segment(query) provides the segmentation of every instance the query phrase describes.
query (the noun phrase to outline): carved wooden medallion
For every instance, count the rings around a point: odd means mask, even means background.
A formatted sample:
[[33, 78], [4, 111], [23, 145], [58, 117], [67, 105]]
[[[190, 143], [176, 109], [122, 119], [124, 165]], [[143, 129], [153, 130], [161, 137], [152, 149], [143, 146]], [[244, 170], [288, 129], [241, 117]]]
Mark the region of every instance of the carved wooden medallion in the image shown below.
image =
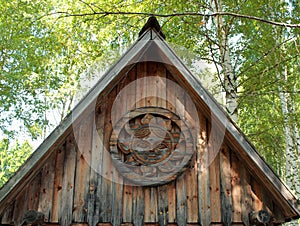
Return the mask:
[[115, 125], [110, 138], [110, 149], [113, 162], [120, 173], [132, 183], [142, 185], [147, 185], [160, 184], [171, 181], [187, 167], [193, 154], [194, 145], [192, 136], [186, 124], [175, 114], [165, 109], [159, 108], [141, 108], [128, 113]]

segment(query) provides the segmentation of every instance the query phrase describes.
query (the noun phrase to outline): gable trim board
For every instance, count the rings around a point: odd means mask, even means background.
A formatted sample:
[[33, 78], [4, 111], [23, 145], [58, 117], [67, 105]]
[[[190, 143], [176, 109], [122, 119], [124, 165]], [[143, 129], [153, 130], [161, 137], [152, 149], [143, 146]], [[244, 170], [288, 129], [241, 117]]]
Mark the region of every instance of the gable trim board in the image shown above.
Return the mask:
[[[185, 88], [192, 88], [194, 101], [200, 101], [207, 107], [204, 111], [217, 125], [221, 129], [226, 131], [225, 139], [228, 139], [236, 151], [236, 154], [244, 160], [248, 168], [259, 177], [260, 180], [265, 182], [268, 187], [277, 201], [287, 208], [291, 209], [293, 213], [289, 218], [299, 218], [300, 214], [300, 210], [299, 203], [295, 197], [289, 189], [280, 179], [262, 158], [245, 136], [231, 120], [215, 100], [203, 87], [199, 81], [186, 67], [160, 35], [154, 30], [150, 28], [144, 32], [134, 45], [122, 56], [118, 62], [107, 71], [90, 91], [77, 105], [74, 109], [47, 138], [37, 149], [25, 163], [9, 181], [4, 185], [0, 191], [0, 213], [5, 207], [4, 203], [9, 202], [35, 175], [38, 168], [43, 165], [52, 152], [72, 130], [72, 128], [87, 110], [94, 106], [99, 96], [104, 95], [103, 91], [109, 92], [109, 86], [117, 82], [120, 76], [121, 72], [130, 70], [129, 65], [133, 65], [138, 62], [148, 53], [150, 57], [147, 60], [151, 61], [151, 48], [158, 48], [159, 58], [171, 72], [178, 72], [183, 76], [184, 80]], [[153, 56], [153, 60], [157, 60], [157, 56]]]

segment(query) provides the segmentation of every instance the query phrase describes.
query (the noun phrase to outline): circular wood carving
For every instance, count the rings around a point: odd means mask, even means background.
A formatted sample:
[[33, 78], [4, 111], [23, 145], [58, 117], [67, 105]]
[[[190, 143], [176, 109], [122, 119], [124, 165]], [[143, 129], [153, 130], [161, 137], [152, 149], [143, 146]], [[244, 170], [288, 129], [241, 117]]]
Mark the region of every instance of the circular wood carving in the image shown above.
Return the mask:
[[165, 183], [174, 179], [188, 167], [194, 151], [193, 137], [186, 124], [175, 114], [165, 109], [159, 108], [140, 108], [128, 113], [119, 120], [114, 127], [110, 139], [110, 151], [113, 162], [115, 166], [122, 175], [132, 183], [140, 185], [152, 185]]

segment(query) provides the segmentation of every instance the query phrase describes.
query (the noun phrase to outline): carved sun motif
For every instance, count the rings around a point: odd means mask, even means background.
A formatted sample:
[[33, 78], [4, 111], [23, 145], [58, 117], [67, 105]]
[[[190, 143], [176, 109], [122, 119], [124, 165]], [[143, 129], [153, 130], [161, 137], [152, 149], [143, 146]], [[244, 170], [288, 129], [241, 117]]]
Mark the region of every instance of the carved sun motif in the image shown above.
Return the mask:
[[180, 131], [179, 127], [175, 124], [171, 122], [171, 120], [161, 116], [148, 113], [135, 118], [129, 121], [128, 125], [124, 127], [119, 136], [118, 141], [118, 148], [124, 155], [125, 162], [132, 165], [149, 165], [157, 163], [162, 161], [166, 159], [171, 153], [174, 148], [177, 144], [179, 140], [176, 140], [176, 133], [179, 133]]
[[110, 138], [110, 146], [112, 159], [116, 167], [123, 176], [133, 182], [144, 185], [165, 183], [173, 179], [186, 168], [193, 154], [193, 140], [191, 134], [183, 121], [180, 120], [178, 116], [164, 109], [156, 108], [147, 108], [133, 112], [122, 118], [116, 126]]

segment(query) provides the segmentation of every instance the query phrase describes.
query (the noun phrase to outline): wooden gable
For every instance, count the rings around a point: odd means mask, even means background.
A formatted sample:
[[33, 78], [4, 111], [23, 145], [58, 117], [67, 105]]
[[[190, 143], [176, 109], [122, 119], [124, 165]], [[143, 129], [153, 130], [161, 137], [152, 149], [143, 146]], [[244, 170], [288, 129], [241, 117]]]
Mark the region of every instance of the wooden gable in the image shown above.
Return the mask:
[[[110, 69], [64, 121], [54, 131], [34, 153], [11, 180], [0, 191], [0, 224], [5, 225], [41, 224], [50, 225], [149, 225], [258, 225], [265, 223], [275, 225], [300, 217], [299, 203], [290, 191], [258, 154], [242, 133], [230, 120], [214, 100], [178, 58], [154, 28], [148, 28], [126, 54]], [[149, 133], [155, 133], [154, 140], [150, 140]], [[152, 145], [158, 138], [162, 138], [158, 144]]]

